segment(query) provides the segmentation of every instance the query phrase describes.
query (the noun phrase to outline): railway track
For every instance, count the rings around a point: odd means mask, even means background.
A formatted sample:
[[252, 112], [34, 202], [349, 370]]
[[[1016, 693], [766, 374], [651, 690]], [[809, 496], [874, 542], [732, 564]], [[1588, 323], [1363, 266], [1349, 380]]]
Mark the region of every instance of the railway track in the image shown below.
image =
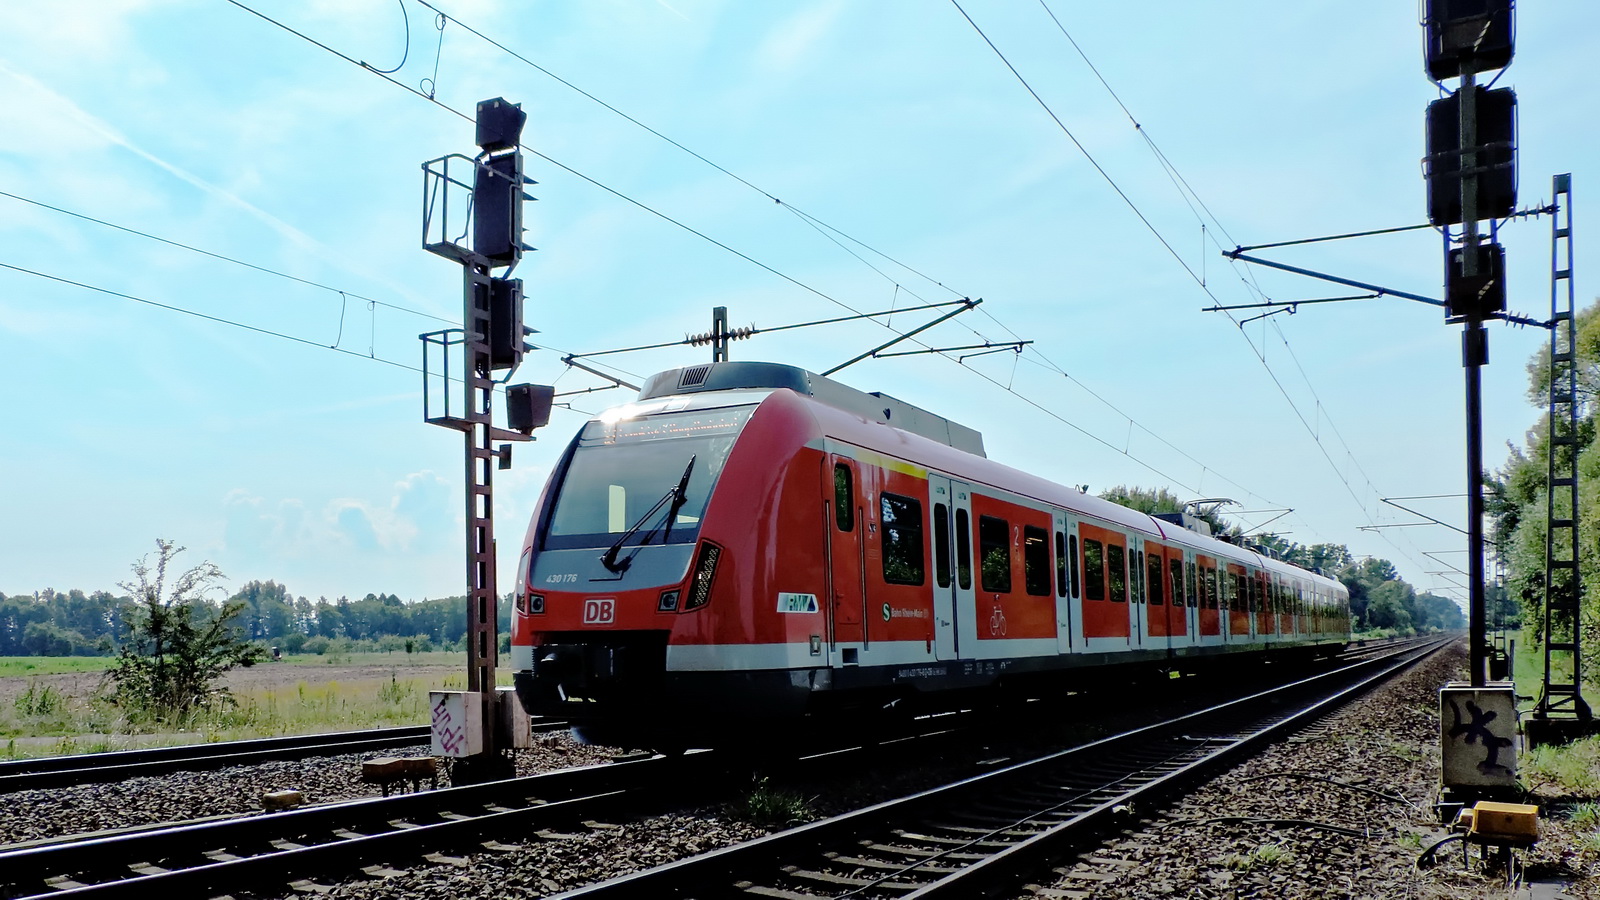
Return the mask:
[[[136, 777], [255, 764], [270, 761], [366, 752], [427, 743], [430, 738], [429, 726], [407, 726], [355, 732], [344, 732], [167, 747], [9, 761], [0, 763], [0, 794], [29, 789], [53, 789], [79, 784], [114, 782]], [[547, 731], [567, 728], [566, 722], [534, 722], [534, 731]]]
[[630, 805], [641, 803], [638, 793], [663, 784], [689, 785], [710, 775], [714, 754], [693, 752], [682, 757], [656, 757], [563, 770], [498, 782], [309, 807], [291, 811], [160, 828], [82, 840], [53, 842], [0, 853], [0, 897], [202, 897], [247, 885], [267, 891], [310, 873], [356, 870], [369, 863], [449, 847], [487, 833], [530, 833], [601, 815], [626, 796]]
[[1133, 803], [1147, 804], [1169, 795], [1343, 703], [1450, 642], [1446, 640], [1422, 645], [1405, 645], [1327, 673], [957, 783], [559, 895], [564, 900], [647, 897], [767, 897], [794, 900], [822, 897], [967, 898], [1020, 878], [1105, 825]]
[[[559, 831], [564, 825], [647, 808], [666, 790], [692, 787], [713, 790], [745, 762], [722, 762], [712, 753], [692, 753], [680, 758], [656, 757], [553, 772], [491, 784], [332, 804], [281, 813], [153, 827], [80, 839], [58, 838], [0, 852], [0, 897], [67, 896], [146, 896], [164, 891], [186, 897], [219, 894], [247, 885], [265, 891], [305, 877], [354, 872], [385, 861], [415, 858], [423, 853], [467, 845], [481, 836]], [[924, 733], [895, 739], [896, 749], [866, 746], [861, 753], [887, 752], [897, 759], [928, 754], [917, 749], [970, 725], [962, 714], [929, 720]], [[861, 764], [856, 748], [822, 752], [805, 764], [810, 772], [857, 771]], [[219, 766], [254, 761], [222, 744], [202, 748], [165, 748], [169, 751], [209, 750]], [[330, 752], [328, 743], [256, 748], [261, 752], [313, 755]], [[833, 819], [867, 823], [878, 817], [893, 818], [890, 803]], [[981, 791], [991, 803], [1002, 802], [1000, 788], [975, 778], [951, 787]], [[820, 842], [841, 840], [809, 830], [824, 822], [800, 830], [814, 855]], [[861, 866], [859, 854], [831, 851], [830, 865]], [[1045, 759], [1068, 760], [1123, 739], [1116, 738]], [[170, 770], [197, 767], [192, 760], [180, 763], [181, 752], [170, 759], [147, 761]], [[976, 851], [943, 847], [928, 852], [965, 860]], [[608, 891], [607, 896], [637, 896], [631, 887], [613, 888], [603, 884], [587, 890]], [[951, 866], [929, 859], [916, 869], [935, 872]], [[906, 891], [891, 886], [878, 892], [896, 897]], [[1201, 746], [1222, 746], [1212, 737], [1197, 742]], [[1021, 825], [1001, 831], [1027, 830], [1037, 826]], [[771, 896], [813, 896], [792, 891]], [[981, 851], [993, 840], [975, 841]], [[1004, 771], [1024, 771], [1031, 763]], [[650, 882], [637, 889], [654, 891]]]
[[[239, 890], [244, 884], [271, 896], [278, 887], [309, 876], [348, 873], [465, 844], [488, 835], [536, 835], [623, 811], [636, 812], [675, 792], [717, 790], [719, 786], [749, 782], [743, 763], [709, 751], [692, 751], [684, 755], [637, 758], [478, 785], [309, 807], [287, 812], [156, 827], [81, 839], [49, 839], [0, 853], [0, 898], [206, 896]], [[818, 753], [800, 764], [811, 772], [849, 768], [855, 758], [884, 748], [870, 744]], [[883, 746], [905, 747], [908, 742], [932, 743], [960, 732], [941, 716], [920, 733], [888, 739]]]

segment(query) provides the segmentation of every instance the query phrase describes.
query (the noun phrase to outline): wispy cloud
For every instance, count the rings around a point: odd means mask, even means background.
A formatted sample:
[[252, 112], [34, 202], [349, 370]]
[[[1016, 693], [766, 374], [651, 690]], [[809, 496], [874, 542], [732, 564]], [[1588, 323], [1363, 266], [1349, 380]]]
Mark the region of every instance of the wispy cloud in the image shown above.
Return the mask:
[[[0, 73], [16, 82], [22, 90], [33, 95], [29, 100], [40, 101], [85, 133], [95, 136], [104, 143], [118, 147], [157, 167], [172, 176], [214, 197], [243, 210], [295, 244], [308, 248], [320, 248], [320, 242], [284, 221], [225, 189], [143, 148], [105, 120], [89, 112], [70, 99], [27, 73], [19, 71], [0, 59]], [[12, 94], [11, 103], [17, 102], [16, 94]]]

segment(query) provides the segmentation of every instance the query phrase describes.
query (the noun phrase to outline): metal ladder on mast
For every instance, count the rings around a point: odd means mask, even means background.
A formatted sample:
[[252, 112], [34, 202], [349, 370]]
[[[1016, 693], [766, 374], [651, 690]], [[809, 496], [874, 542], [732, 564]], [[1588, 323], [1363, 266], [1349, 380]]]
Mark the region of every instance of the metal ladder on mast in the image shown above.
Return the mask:
[[1582, 696], [1580, 615], [1581, 579], [1578, 567], [1578, 424], [1580, 403], [1577, 386], [1571, 211], [1571, 173], [1553, 176], [1549, 430], [1547, 445], [1548, 479], [1544, 614], [1542, 628], [1544, 666], [1542, 688], [1533, 718], [1554, 725], [1589, 722], [1592, 713]]

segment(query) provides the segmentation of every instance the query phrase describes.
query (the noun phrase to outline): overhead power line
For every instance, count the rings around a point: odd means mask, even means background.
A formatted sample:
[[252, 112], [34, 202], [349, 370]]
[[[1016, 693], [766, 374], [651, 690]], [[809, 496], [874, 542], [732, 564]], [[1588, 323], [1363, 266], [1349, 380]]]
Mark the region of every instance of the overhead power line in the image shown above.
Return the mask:
[[[830, 295], [740, 251], [636, 199], [617, 189], [603, 183], [537, 150], [523, 145], [523, 149], [564, 171], [692, 234], [738, 257], [811, 293], [854, 313], [859, 314], [859, 310], [839, 299]], [[227, 0], [233, 5], [329, 53], [382, 78], [403, 89], [466, 121], [473, 121], [473, 117], [448, 105], [427, 93], [411, 87], [386, 74], [364, 65], [348, 55], [236, 0]], [[1071, 424], [1074, 429], [1092, 437], [1096, 441], [1141, 464], [1177, 485], [1190, 490], [1196, 490], [1181, 480], [1168, 475], [1135, 457], [1125, 448], [1118, 448], [1110, 442], [1091, 434], [1075, 424]], [[837, 229], [797, 210], [796, 214], [816, 223], [816, 227], [826, 228], [911, 271], [916, 271]], [[986, 380], [1036, 408], [1045, 409], [1042, 405], [1026, 397], [1009, 385], [1005, 385], [963, 364], [946, 354], [938, 354], [978, 374]], [[1138, 424], [1131, 417], [1104, 399], [1090, 391], [1098, 399], [1109, 406], [1130, 423], [1130, 428]], [[1146, 427], [1138, 425], [1141, 431], [1155, 436], [1169, 447], [1175, 446]], [[740, 180], [774, 201], [779, 199], [739, 177]], [[1047, 364], [1082, 387], [1081, 383], [1046, 359]], [[1251, 494], [1269, 502], [1275, 502], [1252, 491]], [[1054, 413], [1049, 414], [1054, 418], [1066, 422], [1064, 418]], [[891, 332], [903, 335], [900, 331], [885, 325]], [[934, 349], [919, 341], [913, 341], [930, 350]], [[723, 171], [727, 171], [708, 160], [708, 163]], [[951, 289], [936, 281], [934, 282], [947, 290]], [[1202, 465], [1204, 471], [1217, 472]], [[1239, 484], [1229, 481], [1246, 490], [1243, 485]], [[738, 177], [729, 172], [731, 177]]]
[[9, 192], [0, 189], [0, 195], [12, 199], [61, 214], [76, 218], [229, 263], [286, 279], [398, 311], [451, 324], [452, 320], [402, 305], [374, 299], [354, 292], [300, 277], [258, 264], [249, 262], [98, 218]]
[[[1169, 242], [1085, 147], [994, 42], [961, 6], [958, 0], [951, 0], [952, 4], [1001, 61], [1034, 100], [1083, 155], [1143, 224], [1200, 288], [1217, 305], [1222, 305], [1202, 275], [1196, 273]], [[1199, 219], [1204, 235], [1205, 222], [1195, 204], [1199, 206], [1229, 241], [1234, 241], [1209, 208], [1172, 164], [1077, 43], [1044, 1], [1040, 0], [1040, 5], [1126, 115], [1133, 126], [1149, 147], [1193, 214]], [[1374, 522], [1372, 513], [1335, 462], [1313, 426], [1306, 418], [1253, 340], [1239, 327], [1241, 333], [1269, 376], [1324, 457], [1337, 478], [1370, 524]], [[1375, 495], [1376, 489], [1362, 470], [1362, 476]], [[1389, 542], [1397, 551], [1410, 556], [1400, 545]], [[1252, 286], [1253, 278], [1249, 281], [1239, 277], [1248, 289]], [[1230, 312], [1226, 312], [1237, 327], [1241, 324]], [[1278, 328], [1279, 337], [1288, 346], [1287, 339]], [[1353, 462], [1355, 458], [1346, 444], [1345, 450]], [[1265, 298], [1258, 285], [1254, 285], [1254, 291]], [[1301, 367], [1301, 374], [1310, 388], [1310, 383]], [[1317, 400], [1319, 412], [1323, 408], [1319, 396]], [[1226, 249], [1217, 244], [1219, 250]], [[1209, 238], [1215, 244], [1215, 238]]]
[[[264, 336], [331, 351], [424, 375], [422, 368], [370, 353], [362, 353], [285, 332], [267, 328], [132, 294], [0, 261], [0, 268], [88, 291], [118, 298]], [[574, 408], [569, 404], [563, 406], [586, 415], [593, 415], [592, 412]], [[459, 378], [453, 376], [450, 380], [460, 382]]]
[[[909, 288], [846, 244], [852, 244], [958, 297], [963, 293], [917, 268], [783, 200], [775, 194], [615, 106], [429, 2], [415, 1], [438, 15], [441, 21], [454, 24], [493, 47], [703, 163], [790, 212], [821, 235], [893, 285], [897, 291], [904, 291], [926, 304], [926, 298]], [[1024, 341], [1019, 333], [1007, 326], [986, 307], [977, 311], [1022, 344], [1037, 360], [1024, 357], [1026, 361], [1061, 375], [1081, 390], [1128, 422], [1129, 427], [1149, 436], [1199, 467], [1202, 473], [1208, 473], [1250, 494], [1258, 496], [1246, 486], [1202, 462], [1170, 440], [1151, 429], [1073, 375], [1049, 357], [1031, 341]], [[958, 323], [986, 343], [991, 339], [966, 323]], [[437, 103], [431, 93], [414, 91]], [[378, 74], [388, 73], [364, 66]]]

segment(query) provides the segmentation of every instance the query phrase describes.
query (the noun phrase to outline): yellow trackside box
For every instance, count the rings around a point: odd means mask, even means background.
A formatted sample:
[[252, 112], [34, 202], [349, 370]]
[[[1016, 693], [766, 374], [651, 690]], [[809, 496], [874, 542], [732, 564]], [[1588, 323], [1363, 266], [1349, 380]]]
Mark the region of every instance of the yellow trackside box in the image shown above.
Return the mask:
[[1487, 801], [1480, 801], [1474, 807], [1470, 834], [1483, 837], [1530, 841], [1536, 840], [1538, 836], [1538, 807], [1533, 805], [1517, 804]]

